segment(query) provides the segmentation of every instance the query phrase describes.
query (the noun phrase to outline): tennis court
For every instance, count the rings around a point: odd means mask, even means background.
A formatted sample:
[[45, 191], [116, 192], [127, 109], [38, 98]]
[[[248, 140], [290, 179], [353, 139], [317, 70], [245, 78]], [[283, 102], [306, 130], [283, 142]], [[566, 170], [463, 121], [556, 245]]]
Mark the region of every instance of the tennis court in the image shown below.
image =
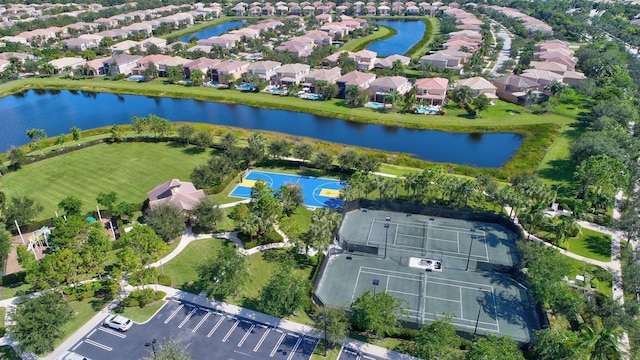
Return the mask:
[[428, 323], [445, 316], [450, 317], [455, 328], [468, 333], [509, 335], [519, 342], [528, 343], [532, 338], [534, 329], [538, 327], [534, 308], [527, 289], [502, 271], [516, 265], [515, 234], [498, 224], [369, 209], [358, 209], [346, 213], [338, 235], [343, 252], [330, 257], [317, 283], [315, 293], [318, 299], [326, 305], [347, 307], [365, 291], [384, 292], [403, 300], [405, 315], [402, 319], [415, 324]]
[[246, 199], [250, 198], [251, 189], [258, 180], [262, 180], [276, 192], [282, 186], [288, 184], [300, 184], [304, 200], [303, 204], [308, 207], [328, 207], [334, 209], [340, 209], [344, 201], [339, 197], [343, 186], [341, 180], [303, 176], [252, 170], [243, 176], [242, 182], [235, 187], [229, 196]]

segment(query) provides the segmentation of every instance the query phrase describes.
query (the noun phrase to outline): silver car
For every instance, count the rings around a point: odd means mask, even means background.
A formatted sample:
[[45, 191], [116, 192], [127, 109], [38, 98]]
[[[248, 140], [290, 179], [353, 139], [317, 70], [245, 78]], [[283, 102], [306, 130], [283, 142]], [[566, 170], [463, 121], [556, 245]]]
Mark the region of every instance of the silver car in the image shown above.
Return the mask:
[[103, 325], [123, 332], [128, 330], [133, 324], [133, 322], [129, 319], [125, 317], [118, 315], [111, 315], [113, 316], [109, 316], [104, 322]]

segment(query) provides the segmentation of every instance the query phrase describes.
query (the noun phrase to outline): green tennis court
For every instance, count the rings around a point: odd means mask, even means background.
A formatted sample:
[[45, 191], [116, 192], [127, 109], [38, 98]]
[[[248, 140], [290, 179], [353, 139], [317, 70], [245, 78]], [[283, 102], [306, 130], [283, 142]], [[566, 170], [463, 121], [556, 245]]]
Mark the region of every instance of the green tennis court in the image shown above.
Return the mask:
[[324, 304], [347, 307], [365, 291], [385, 292], [403, 300], [406, 316], [402, 319], [415, 324], [427, 323], [444, 316], [450, 317], [457, 329], [470, 333], [508, 335], [525, 344], [532, 339], [534, 329], [538, 328], [534, 307], [527, 289], [515, 281], [508, 274], [495, 269], [508, 269], [517, 263], [515, 244], [516, 234], [497, 224], [368, 209], [359, 209], [346, 213], [338, 235], [343, 252], [330, 257], [316, 285], [315, 295]]

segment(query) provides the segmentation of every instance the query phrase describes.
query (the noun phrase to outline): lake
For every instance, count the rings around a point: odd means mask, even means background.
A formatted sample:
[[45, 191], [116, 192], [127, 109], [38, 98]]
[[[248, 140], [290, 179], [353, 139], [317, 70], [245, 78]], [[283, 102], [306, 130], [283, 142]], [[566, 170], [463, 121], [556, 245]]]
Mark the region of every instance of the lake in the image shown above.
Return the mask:
[[[273, 131], [350, 145], [411, 154], [417, 158], [437, 162], [460, 164], [491, 168], [501, 167], [519, 148], [523, 140], [521, 136], [511, 133], [480, 134], [476, 133], [453, 133], [403, 128], [376, 124], [368, 124], [289, 111], [264, 109], [243, 105], [237, 105], [195, 100], [63, 90], [29, 90], [0, 99], [0, 107], [2, 114], [0, 118], [0, 151], [6, 151], [12, 145], [22, 145], [29, 142], [25, 133], [28, 128], [43, 128], [50, 137], [69, 132], [72, 126], [87, 129], [117, 124], [130, 124], [133, 116], [146, 116], [153, 114], [174, 121], [188, 121], [233, 126], [248, 129]], [[406, 115], [411, 116], [430, 116], [426, 115]]]
[[212, 26], [206, 29], [184, 36], [180, 40], [188, 43], [191, 38], [195, 37], [199, 39], [205, 39], [214, 36], [218, 36], [236, 28], [242, 27], [246, 25], [246, 21], [240, 20], [235, 20]]
[[377, 52], [378, 56], [382, 56], [385, 57], [394, 54], [398, 54], [403, 55], [417, 43], [422, 39], [426, 26], [424, 22], [419, 20], [377, 20], [376, 23], [380, 25], [388, 26], [397, 30], [397, 34], [389, 38], [372, 43], [366, 49]]

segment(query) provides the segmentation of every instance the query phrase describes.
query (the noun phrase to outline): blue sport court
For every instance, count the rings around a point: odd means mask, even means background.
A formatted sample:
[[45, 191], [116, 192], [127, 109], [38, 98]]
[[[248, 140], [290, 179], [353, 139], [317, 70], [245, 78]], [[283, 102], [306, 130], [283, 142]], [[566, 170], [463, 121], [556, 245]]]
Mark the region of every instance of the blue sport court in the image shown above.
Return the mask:
[[252, 170], [245, 174], [241, 183], [239, 183], [229, 196], [247, 199], [250, 198], [251, 189], [257, 180], [262, 180], [275, 191], [285, 184], [300, 184], [304, 200], [303, 204], [308, 207], [326, 207], [337, 210], [342, 207], [343, 201], [340, 197], [340, 193], [343, 186], [342, 180], [293, 175]]

